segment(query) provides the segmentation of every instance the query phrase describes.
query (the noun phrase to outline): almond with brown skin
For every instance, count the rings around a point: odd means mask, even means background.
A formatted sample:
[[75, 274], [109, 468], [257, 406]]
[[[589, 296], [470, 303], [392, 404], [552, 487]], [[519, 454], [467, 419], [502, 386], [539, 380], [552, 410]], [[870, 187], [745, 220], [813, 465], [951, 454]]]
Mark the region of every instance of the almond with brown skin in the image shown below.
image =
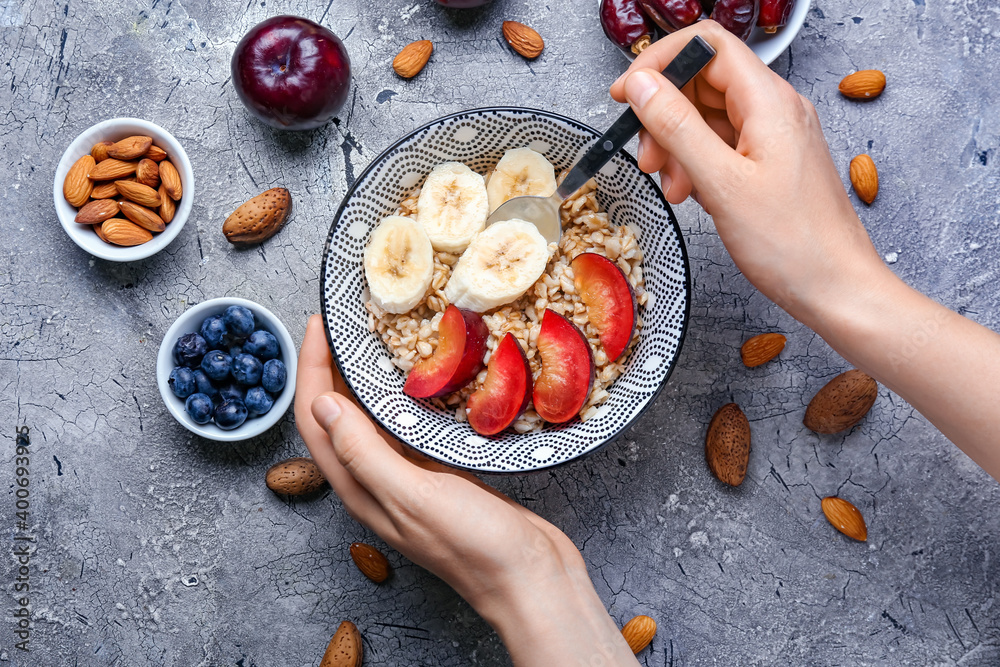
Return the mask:
[[157, 190], [153, 188], [136, 181], [119, 180], [114, 182], [120, 194], [127, 199], [143, 206], [151, 208], [158, 207], [161, 203], [160, 195]]
[[731, 403], [721, 407], [713, 417], [708, 428], [705, 445], [705, 454], [707, 463], [712, 473], [721, 481], [732, 486], [739, 486], [744, 480], [747, 468], [751, 443], [751, 436], [749, 423], [745, 415], [737, 404]]
[[108, 147], [108, 153], [109, 157], [121, 160], [133, 160], [141, 157], [146, 154], [152, 144], [152, 137], [137, 135], [128, 137], [119, 141]]
[[148, 230], [125, 219], [115, 217], [104, 221], [100, 226], [99, 236], [103, 237], [107, 242], [121, 246], [136, 246], [152, 240], [152, 234]]
[[871, 377], [856, 368], [839, 375], [828, 382], [813, 398], [807, 407], [803, 422], [806, 427], [818, 433], [831, 434], [840, 432], [853, 427], [868, 413], [876, 401], [878, 390], [877, 382]]
[[424, 68], [432, 54], [433, 50], [433, 45], [431, 41], [427, 40], [419, 40], [409, 44], [402, 49], [393, 60], [393, 68], [399, 76], [408, 79], [414, 77]]
[[149, 208], [143, 206], [130, 201], [120, 201], [119, 204], [121, 210], [125, 217], [141, 227], [152, 232], [162, 232], [165, 228], [165, 224], [158, 214]]
[[502, 34], [512, 49], [527, 59], [537, 58], [542, 52], [544, 48], [544, 41], [537, 31], [522, 23], [514, 21], [504, 21], [502, 25]]
[[319, 667], [360, 667], [363, 659], [363, 649], [361, 636], [356, 626], [351, 621], [343, 621], [329, 643]]
[[861, 70], [847, 76], [839, 83], [839, 90], [844, 96], [854, 99], [874, 99], [882, 93], [886, 85], [886, 77], [880, 70]]
[[874, 162], [870, 156], [865, 153], [854, 158], [850, 164], [850, 179], [857, 195], [867, 204], [871, 204], [877, 195], [879, 188], [878, 172]]
[[119, 192], [114, 181], [105, 182], [95, 185], [90, 196], [93, 199], [109, 199], [119, 196]]
[[750, 368], [759, 366], [776, 357], [783, 349], [787, 340], [784, 335], [776, 333], [765, 333], [753, 337], [747, 340], [741, 348], [741, 357], [744, 364]]
[[112, 199], [97, 199], [90, 201], [80, 208], [75, 218], [75, 222], [83, 224], [98, 224], [118, 214], [120, 209], [118, 203]]
[[159, 214], [165, 223], [170, 223], [174, 217], [176, 210], [176, 203], [169, 196], [166, 191], [165, 187], [161, 184], [159, 188], [159, 193], [161, 201], [159, 209]]
[[144, 158], [139, 161], [136, 171], [136, 181], [153, 189], [157, 189], [160, 185], [159, 168], [156, 162], [148, 158]]
[[91, 150], [91, 155], [98, 163], [108, 158], [109, 157], [108, 148], [114, 144], [114, 142], [108, 141], [103, 141], [95, 144]]
[[90, 179], [96, 181], [117, 180], [130, 175], [136, 171], [138, 161], [123, 161], [112, 158], [108, 158], [90, 169], [89, 174]]
[[164, 160], [159, 163], [159, 174], [161, 181], [170, 197], [176, 201], [181, 199], [182, 195], [182, 183], [178, 172], [175, 166], [168, 160]]
[[101, 224], [96, 224], [91, 226], [100, 239], [106, 243], [110, 243], [103, 231], [103, 223]]
[[151, 145], [144, 157], [154, 161], [159, 162], [167, 158], [168, 156], [165, 150], [155, 145]]
[[93, 180], [87, 176], [95, 167], [96, 162], [92, 156], [88, 154], [79, 158], [70, 168], [64, 181], [64, 196], [70, 205], [78, 208], [84, 205], [89, 199], [94, 186]]
[[850, 538], [860, 541], [867, 541], [867, 528], [862, 514], [852, 503], [835, 496], [822, 498], [821, 504], [824, 514], [830, 523], [839, 531]]
[[318, 466], [311, 458], [303, 457], [295, 457], [277, 463], [270, 467], [266, 474], [266, 486], [274, 492], [283, 495], [305, 495], [316, 491], [322, 487], [326, 481]]
[[640, 615], [633, 618], [625, 624], [621, 631], [625, 639], [633, 653], [637, 654], [650, 644], [657, 630], [657, 625], [654, 619], [648, 616]]
[[223, 226], [223, 231], [228, 241], [235, 244], [245, 244], [260, 243], [276, 234], [284, 224], [292, 208], [292, 200], [288, 189], [278, 187], [268, 190], [243, 204], [227, 218]]
[[376, 583], [382, 583], [390, 576], [391, 567], [387, 559], [379, 550], [372, 546], [364, 543], [351, 543], [350, 548], [350, 554], [353, 561], [358, 568], [367, 578]]

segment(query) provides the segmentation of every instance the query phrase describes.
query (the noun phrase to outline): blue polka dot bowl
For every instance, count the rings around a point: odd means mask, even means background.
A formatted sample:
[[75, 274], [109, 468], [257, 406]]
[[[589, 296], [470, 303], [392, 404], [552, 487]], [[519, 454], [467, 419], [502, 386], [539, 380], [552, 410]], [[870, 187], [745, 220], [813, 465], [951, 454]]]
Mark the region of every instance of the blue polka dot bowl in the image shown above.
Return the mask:
[[363, 253], [371, 231], [417, 189], [434, 166], [447, 161], [460, 161], [478, 173], [487, 174], [507, 150], [528, 146], [546, 156], [559, 172], [569, 168], [602, 133], [570, 118], [543, 111], [507, 107], [470, 110], [440, 118], [407, 134], [379, 155], [350, 188], [330, 228], [322, 264], [321, 287], [322, 312], [333, 356], [344, 378], [368, 413], [389, 433], [425, 455], [449, 465], [482, 473], [520, 473], [550, 468], [596, 451], [624, 432], [653, 403], [674, 368], [686, 330], [691, 298], [688, 258], [677, 220], [654, 180], [640, 171], [634, 158], [622, 150], [596, 176], [598, 201], [615, 226], [629, 225], [636, 234], [643, 256], [643, 273], [649, 300], [638, 309], [642, 323], [639, 342], [625, 359], [625, 372], [608, 388], [609, 397], [586, 423], [578, 419], [522, 434], [509, 429], [496, 437], [480, 437], [467, 423], [457, 421], [453, 410], [441, 409], [428, 400], [410, 398], [403, 393], [405, 374], [393, 365], [391, 353], [377, 333], [368, 331], [369, 316], [364, 305], [368, 297], [363, 267]]

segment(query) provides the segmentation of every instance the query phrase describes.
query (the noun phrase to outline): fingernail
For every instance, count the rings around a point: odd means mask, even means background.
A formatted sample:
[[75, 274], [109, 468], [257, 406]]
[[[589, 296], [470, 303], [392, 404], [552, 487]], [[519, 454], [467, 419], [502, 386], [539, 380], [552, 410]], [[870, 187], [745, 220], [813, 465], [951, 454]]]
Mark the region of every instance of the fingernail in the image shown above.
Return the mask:
[[644, 151], [644, 145], [640, 140], [638, 147], [636, 156], [637, 163], [641, 163]]
[[620, 83], [628, 76], [629, 72], [627, 70], [626, 72], [620, 75], [615, 81], [612, 85], [612, 87], [619, 84]]
[[665, 197], [668, 195], [670, 188], [672, 184], [672, 178], [668, 174], [664, 173], [661, 176], [661, 187], [663, 194]]
[[321, 395], [313, 401], [311, 408], [314, 417], [321, 426], [327, 430], [332, 426], [341, 415], [341, 409], [337, 402], [330, 396], [326, 395]]
[[629, 76], [625, 82], [625, 95], [631, 105], [638, 109], [642, 109], [659, 89], [659, 85], [655, 78], [648, 72], [638, 71]]

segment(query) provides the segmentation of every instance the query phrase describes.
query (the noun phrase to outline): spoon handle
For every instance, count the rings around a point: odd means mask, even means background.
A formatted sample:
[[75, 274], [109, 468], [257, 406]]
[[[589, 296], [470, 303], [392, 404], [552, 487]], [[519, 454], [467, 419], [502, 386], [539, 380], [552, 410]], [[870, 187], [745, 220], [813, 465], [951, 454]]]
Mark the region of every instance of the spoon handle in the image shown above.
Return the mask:
[[[563, 199], [573, 194], [601, 169], [642, 127], [641, 122], [630, 106], [576, 164], [558, 188], [557, 193]], [[713, 59], [717, 51], [700, 36], [695, 36], [668, 65], [662, 74], [680, 90], [692, 79]]]

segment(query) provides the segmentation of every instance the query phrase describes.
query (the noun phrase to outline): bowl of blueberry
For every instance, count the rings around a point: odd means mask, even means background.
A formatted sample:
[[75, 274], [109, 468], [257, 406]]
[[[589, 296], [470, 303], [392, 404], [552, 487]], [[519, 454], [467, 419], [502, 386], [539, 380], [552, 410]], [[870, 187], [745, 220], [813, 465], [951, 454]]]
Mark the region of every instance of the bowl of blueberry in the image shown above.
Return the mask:
[[193, 306], [181, 315], [168, 330], [160, 346], [157, 361], [157, 381], [162, 398], [173, 417], [190, 431], [206, 438], [219, 441], [239, 441], [259, 435], [279, 421], [291, 404], [295, 385], [296, 357], [294, 342], [278, 318], [259, 304], [240, 298], [217, 298]]

